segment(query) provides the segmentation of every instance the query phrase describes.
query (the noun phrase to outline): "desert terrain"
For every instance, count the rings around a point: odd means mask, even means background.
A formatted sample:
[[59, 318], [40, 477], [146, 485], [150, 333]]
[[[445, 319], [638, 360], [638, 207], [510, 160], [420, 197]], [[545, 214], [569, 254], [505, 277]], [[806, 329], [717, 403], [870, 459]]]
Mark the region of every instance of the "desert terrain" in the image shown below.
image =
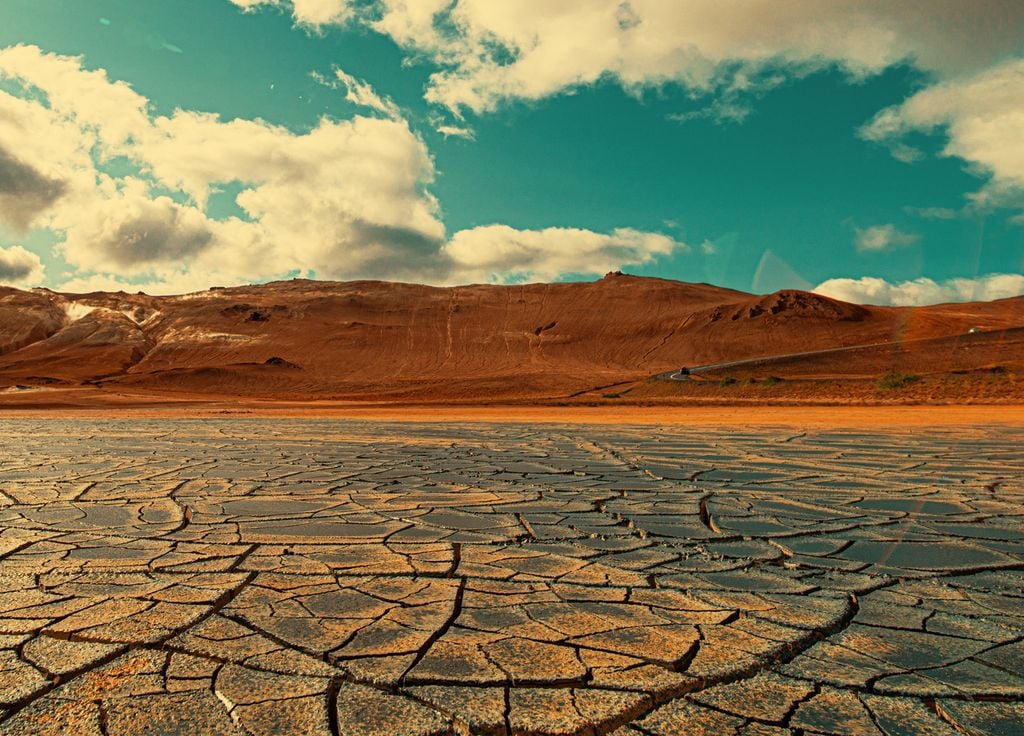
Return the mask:
[[676, 736], [680, 734], [1008, 734], [1024, 719], [1021, 600], [1024, 391], [1023, 298], [912, 309], [860, 307], [793, 290], [759, 297], [709, 286], [611, 274], [595, 283], [441, 288], [385, 283], [285, 282], [167, 297], [2, 290], [0, 307], [0, 734], [314, 736]]
[[[288, 404], [374, 406], [419, 405], [608, 406], [791, 405], [1017, 404], [1024, 401], [1024, 297], [988, 302], [900, 308], [853, 305], [797, 290], [758, 296], [711, 286], [612, 273], [595, 282], [440, 288], [400, 283], [289, 281], [163, 297], [122, 293], [62, 294], [40, 289], [25, 291], [0, 287], [0, 409], [93, 408]], [[728, 365], [694, 371], [686, 380], [664, 380], [681, 367]]]
[[1024, 715], [1021, 590], [1023, 459], [1021, 428], [816, 429], [378, 422], [294, 419], [31, 418], [0, 422], [0, 630], [0, 733], [13, 735], [434, 736], [578, 736], [988, 734], [1016, 734]]
[[1011, 734], [1024, 716], [1021, 495], [1024, 470], [1024, 299], [907, 309], [858, 306], [795, 291], [759, 296], [693, 284], [612, 274], [595, 283], [443, 288], [381, 283], [285, 282], [167, 297], [3, 290], [0, 309], [0, 734], [311, 736], [664, 736], [722, 734]]

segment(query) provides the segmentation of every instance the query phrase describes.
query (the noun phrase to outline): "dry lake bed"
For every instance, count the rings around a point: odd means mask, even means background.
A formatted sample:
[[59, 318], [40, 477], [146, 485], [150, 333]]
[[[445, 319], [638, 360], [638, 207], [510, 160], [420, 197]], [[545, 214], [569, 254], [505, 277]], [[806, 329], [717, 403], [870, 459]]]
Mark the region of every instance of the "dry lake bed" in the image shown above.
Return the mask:
[[885, 432], [479, 424], [445, 425], [267, 419], [117, 421], [11, 419], [0, 423], [0, 734], [321, 734], [328, 736], [468, 734], [1010, 734], [1024, 730], [1024, 430], [1003, 427]]

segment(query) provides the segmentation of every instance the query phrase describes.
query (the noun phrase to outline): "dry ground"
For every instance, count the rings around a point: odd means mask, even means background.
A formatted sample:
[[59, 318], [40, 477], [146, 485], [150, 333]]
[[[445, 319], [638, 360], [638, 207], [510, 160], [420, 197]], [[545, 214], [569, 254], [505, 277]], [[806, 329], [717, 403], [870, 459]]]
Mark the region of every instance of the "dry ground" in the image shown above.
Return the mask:
[[417, 736], [467, 734], [674, 736], [681, 734], [1009, 734], [1024, 722], [1024, 429], [1007, 426], [849, 430], [656, 425], [637, 427], [559, 424], [362, 422], [343, 415], [321, 420], [238, 418], [3, 419], [0, 438], [0, 734], [135, 736], [158, 734]]

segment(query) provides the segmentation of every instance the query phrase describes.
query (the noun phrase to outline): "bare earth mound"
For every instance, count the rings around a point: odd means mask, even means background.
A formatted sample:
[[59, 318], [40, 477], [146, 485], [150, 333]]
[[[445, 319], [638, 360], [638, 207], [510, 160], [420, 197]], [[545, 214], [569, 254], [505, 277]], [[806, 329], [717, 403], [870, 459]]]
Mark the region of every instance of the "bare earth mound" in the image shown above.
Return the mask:
[[[681, 401], [733, 400], [738, 394], [718, 391], [719, 379], [652, 387], [642, 383], [650, 376], [677, 368], [765, 358], [744, 373], [817, 382], [798, 400], [872, 400], [856, 387], [870, 384], [887, 371], [906, 371], [928, 377], [963, 375], [954, 394], [998, 374], [1009, 378], [980, 400], [1020, 400], [1024, 354], [1024, 298], [918, 308], [861, 307], [796, 290], [758, 296], [707, 285], [611, 274], [596, 282], [504, 286], [480, 285], [446, 288], [379, 282], [334, 283], [298, 280], [164, 297], [122, 293], [61, 294], [38, 288], [29, 292], [0, 287], [0, 401], [9, 406], [45, 402], [76, 392], [87, 396], [209, 397], [299, 401], [338, 400], [381, 402], [539, 402], [607, 399], [606, 392], [638, 400]], [[858, 347], [841, 353], [794, 356], [841, 347]], [[942, 400], [944, 388], [913, 400]], [[774, 400], [763, 392], [752, 398]]]

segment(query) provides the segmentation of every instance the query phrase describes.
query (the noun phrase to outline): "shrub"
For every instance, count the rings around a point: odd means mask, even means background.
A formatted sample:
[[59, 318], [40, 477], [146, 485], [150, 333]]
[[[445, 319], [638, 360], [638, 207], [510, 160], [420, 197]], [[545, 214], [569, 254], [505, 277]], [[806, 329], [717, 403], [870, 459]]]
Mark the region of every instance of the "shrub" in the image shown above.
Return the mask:
[[735, 385], [739, 382], [736, 378], [730, 376], [726, 376], [720, 380], [719, 385], [721, 387], [727, 387]]
[[895, 371], [889, 371], [878, 379], [877, 385], [880, 389], [887, 390], [898, 389], [903, 388], [921, 380], [921, 377], [913, 374], [906, 374]]
[[761, 384], [765, 386], [770, 386], [775, 385], [782, 382], [783, 379], [775, 376], [769, 376], [761, 380]]

